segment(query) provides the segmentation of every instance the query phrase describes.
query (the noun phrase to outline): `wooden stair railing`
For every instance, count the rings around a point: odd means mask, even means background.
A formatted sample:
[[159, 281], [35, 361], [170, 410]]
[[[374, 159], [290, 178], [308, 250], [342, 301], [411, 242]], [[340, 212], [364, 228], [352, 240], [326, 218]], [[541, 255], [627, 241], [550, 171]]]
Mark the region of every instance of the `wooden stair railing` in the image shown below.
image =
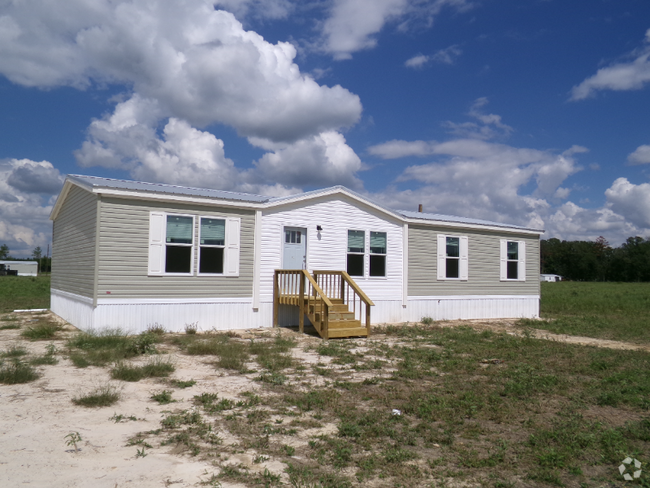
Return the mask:
[[[337, 337], [370, 336], [370, 306], [375, 305], [363, 292], [345, 271], [315, 271], [313, 277], [305, 270], [276, 270], [274, 277], [273, 327], [278, 327], [279, 305], [291, 305], [299, 307], [299, 331], [304, 332], [304, 315], [308, 316], [310, 321], [321, 337], [326, 339]], [[366, 326], [362, 328], [362, 306], [364, 307]]]

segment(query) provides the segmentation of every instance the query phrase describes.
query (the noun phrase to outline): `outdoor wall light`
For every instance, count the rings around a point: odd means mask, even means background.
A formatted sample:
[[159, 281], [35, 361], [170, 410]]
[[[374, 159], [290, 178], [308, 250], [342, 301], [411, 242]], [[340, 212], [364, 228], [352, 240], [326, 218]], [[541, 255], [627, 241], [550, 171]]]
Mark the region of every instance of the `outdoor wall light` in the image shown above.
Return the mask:
[[316, 228], [317, 231], [322, 231], [322, 227], [321, 225], [317, 225]]

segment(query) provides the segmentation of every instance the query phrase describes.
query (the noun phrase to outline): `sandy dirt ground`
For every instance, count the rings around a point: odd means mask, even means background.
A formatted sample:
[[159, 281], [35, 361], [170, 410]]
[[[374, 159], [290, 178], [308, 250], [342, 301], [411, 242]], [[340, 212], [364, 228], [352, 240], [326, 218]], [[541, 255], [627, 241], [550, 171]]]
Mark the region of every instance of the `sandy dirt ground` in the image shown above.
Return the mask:
[[[174, 453], [172, 447], [147, 450], [144, 457], [138, 455], [138, 445], [127, 445], [130, 439], [140, 432], [157, 429], [166, 411], [192, 408], [192, 398], [204, 392], [217, 392], [221, 398], [239, 400], [244, 392], [263, 388], [254, 380], [255, 374], [220, 373], [205, 357], [183, 355], [169, 350], [177, 369], [171, 377], [180, 380], [195, 380], [196, 384], [190, 388], [174, 390], [175, 404], [159, 405], [151, 399], [151, 395], [169, 386], [168, 380], [146, 379], [134, 383], [111, 381], [108, 368], [76, 368], [64, 355], [58, 354], [58, 365], [37, 367], [42, 376], [34, 382], [15, 385], [0, 385], [0, 487], [91, 487], [95, 488], [220, 486], [235, 487], [244, 485], [223, 482], [211, 485], [207, 481], [219, 471], [210, 462]], [[61, 321], [65, 326], [57, 341], [28, 341], [20, 337], [20, 330], [0, 330], [0, 352], [19, 344], [33, 354], [44, 354], [47, 345], [53, 343], [59, 352], [65, 351], [65, 338], [77, 330]], [[71, 403], [74, 398], [105, 384], [113, 384], [121, 393], [121, 400], [110, 408], [84, 408]], [[538, 330], [532, 330], [533, 337], [603, 347], [650, 350], [647, 346], [552, 334]], [[280, 333], [289, 335], [300, 344], [294, 350], [294, 357], [305, 363], [314, 363], [322, 359], [307, 346], [319, 344], [319, 338], [283, 329]], [[443, 324], [451, 327], [461, 325], [516, 334], [523, 333], [506, 321], [457, 321]], [[285, 465], [279, 462], [253, 463], [252, 455], [242, 455], [232, 461], [246, 465], [256, 472], [267, 470], [282, 475]], [[268, 329], [241, 332], [242, 337], [259, 337], [277, 332]], [[66, 442], [70, 433], [78, 433], [81, 438], [76, 450]], [[20, 313], [20, 321], [24, 326], [35, 320], [32, 313]], [[335, 430], [335, 426], [324, 425], [321, 433]], [[298, 447], [308, 439], [293, 439]], [[378, 336], [368, 340], [386, 340]], [[119, 414], [123, 416], [122, 421], [116, 421]], [[50, 315], [53, 321], [59, 317]]]

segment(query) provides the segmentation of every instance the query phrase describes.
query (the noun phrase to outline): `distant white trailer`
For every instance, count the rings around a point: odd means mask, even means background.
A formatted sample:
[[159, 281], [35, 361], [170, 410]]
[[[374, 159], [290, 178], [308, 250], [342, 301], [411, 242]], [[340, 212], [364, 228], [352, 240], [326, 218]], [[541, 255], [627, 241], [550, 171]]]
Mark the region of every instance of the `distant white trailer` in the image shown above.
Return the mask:
[[34, 261], [11, 261], [1, 260], [0, 264], [4, 264], [7, 270], [12, 270], [17, 271], [18, 276], [37, 276], [38, 272], [38, 262]]
[[562, 276], [554, 274], [540, 274], [540, 281], [551, 282], [558, 282], [563, 280]]

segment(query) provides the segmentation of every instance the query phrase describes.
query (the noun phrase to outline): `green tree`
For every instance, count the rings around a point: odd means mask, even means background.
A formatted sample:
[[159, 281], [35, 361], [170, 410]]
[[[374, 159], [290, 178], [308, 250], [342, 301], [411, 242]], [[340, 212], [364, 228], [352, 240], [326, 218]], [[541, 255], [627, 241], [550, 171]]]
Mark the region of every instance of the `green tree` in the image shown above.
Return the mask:
[[40, 260], [42, 257], [42, 250], [41, 248], [37, 246], [32, 252], [32, 258], [36, 260]]
[[6, 244], [2, 244], [0, 247], [0, 259], [5, 259], [9, 258], [9, 248]]

